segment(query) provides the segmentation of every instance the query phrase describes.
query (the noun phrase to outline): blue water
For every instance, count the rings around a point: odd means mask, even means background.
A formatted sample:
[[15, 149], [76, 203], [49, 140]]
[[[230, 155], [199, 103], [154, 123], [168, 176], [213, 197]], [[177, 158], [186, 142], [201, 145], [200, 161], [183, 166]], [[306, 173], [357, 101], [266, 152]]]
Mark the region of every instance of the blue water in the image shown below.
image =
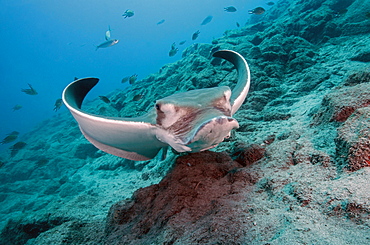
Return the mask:
[[[76, 77], [97, 77], [102, 80], [92, 92], [92, 96], [103, 95], [117, 88], [123, 88], [128, 85], [120, 83], [122, 78], [137, 73], [139, 80], [156, 71], [165, 64], [179, 60], [184, 49], [194, 43], [211, 43], [212, 39], [221, 37], [225, 30], [237, 28], [236, 21], [242, 25], [251, 17], [247, 11], [260, 5], [266, 8], [265, 1], [256, 2], [251, 0], [237, 1], [205, 0], [201, 1], [195, 0], [178, 1], [168, 0], [122, 0], [118, 1], [76, 0], [1, 0], [0, 17], [1, 28], [0, 51], [2, 59], [0, 64], [0, 116], [1, 120], [0, 139], [4, 138], [6, 134], [16, 130], [23, 134], [42, 121], [67, 110], [64, 106], [57, 112], [53, 111], [55, 101], [60, 98], [63, 88]], [[111, 37], [121, 41], [115, 46], [95, 51], [95, 47], [105, 41], [105, 35], [109, 25], [111, 29]], [[31, 96], [21, 92], [21, 88], [28, 88], [28, 82], [38, 91], [38, 95]], [[180, 49], [175, 56], [169, 57], [168, 53], [174, 41]], [[122, 15], [127, 8], [136, 12], [133, 17], [124, 19]], [[229, 13], [222, 10], [228, 6], [236, 6], [237, 12]], [[200, 25], [208, 15], [214, 16], [211, 22], [205, 25]], [[191, 37], [196, 30], [200, 30], [199, 38], [192, 42]], [[24, 106], [21, 110], [13, 112], [13, 107], [17, 104]], [[183, 46], [177, 44], [185, 39], [187, 41]], [[9, 145], [0, 146], [0, 150], [10, 147]], [[157, 25], [164, 18], [164, 23]]]

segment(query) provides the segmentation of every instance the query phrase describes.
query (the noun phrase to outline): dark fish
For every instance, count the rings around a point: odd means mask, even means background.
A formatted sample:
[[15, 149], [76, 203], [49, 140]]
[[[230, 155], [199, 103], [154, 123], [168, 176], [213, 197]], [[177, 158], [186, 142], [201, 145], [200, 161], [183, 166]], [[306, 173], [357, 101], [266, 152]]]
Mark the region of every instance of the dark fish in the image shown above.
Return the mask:
[[26, 143], [24, 142], [18, 142], [15, 144], [11, 147], [10, 146], [11, 152], [11, 157], [13, 157], [17, 154], [19, 150], [23, 149], [26, 145]]
[[14, 110], [12, 111], [20, 110], [22, 107], [23, 106], [18, 104], [16, 105], [12, 108]]
[[129, 82], [131, 85], [134, 84], [137, 79], [138, 75], [136, 74], [133, 75], [129, 77]]
[[76, 77], [74, 77], [74, 81], [78, 80], [78, 78]]
[[137, 94], [139, 95], [136, 95], [133, 97], [133, 101], [138, 101], [142, 99], [143, 95], [141, 94]]
[[63, 103], [62, 99], [58, 98], [60, 99], [57, 99], [54, 105], [54, 110], [53, 108], [54, 111], [58, 111], [63, 104]]
[[213, 18], [213, 16], [208, 16], [202, 21], [201, 25], [205, 25], [209, 23], [209, 21], [210, 23]]
[[240, 25], [238, 22], [237, 23], [236, 21], [236, 25], [239, 29]]
[[271, 6], [275, 4], [274, 2], [267, 2], [266, 4], [269, 6]]
[[198, 31], [195, 32], [192, 36], [192, 40], [196, 40], [198, 37], [200, 33], [199, 29]]
[[42, 158], [36, 161], [35, 164], [40, 167], [44, 166], [45, 165], [49, 162], [49, 159], [47, 158], [42, 157]]
[[224, 11], [229, 12], [235, 12], [238, 10], [233, 6], [228, 6], [230, 7], [226, 7], [225, 6]]
[[182, 45], [186, 43], [186, 40], [179, 42], [179, 45]]
[[249, 11], [249, 14], [253, 14], [260, 15], [264, 13], [265, 11], [265, 9], [261, 7], [258, 7], [254, 9]]
[[220, 48], [219, 46], [215, 46], [217, 47], [212, 48], [210, 52], [211, 55], [217, 51], [221, 49]]
[[99, 114], [105, 114], [107, 112], [107, 108], [105, 107], [101, 107], [99, 110]]
[[27, 85], [31, 88], [27, 89], [21, 89], [21, 92], [23, 92], [29, 95], [36, 95], [38, 94], [36, 90], [33, 88], [31, 84], [29, 84]]
[[19, 135], [19, 132], [18, 131], [14, 131], [8, 134], [6, 135]]
[[26, 143], [21, 141], [19, 142], [18, 142], [11, 147], [11, 149], [19, 150], [22, 149], [26, 146]]
[[131, 17], [134, 16], [134, 11], [127, 9], [129, 10], [126, 10], [122, 16], [125, 18]]
[[165, 21], [165, 19], [160, 20], [158, 23], [157, 21], [157, 25], [163, 24]]
[[173, 43], [171, 47], [171, 50], [169, 52], [169, 56], [172, 57], [172, 56], [176, 55], [177, 51], [178, 53], [178, 48], [177, 48], [175, 43]]
[[110, 99], [105, 96], [99, 96], [99, 97], [102, 101], [106, 103], [110, 103], [112, 101], [108, 100]]
[[17, 134], [11, 134], [7, 136], [0, 142], [1, 144], [5, 144], [10, 143], [16, 140], [18, 136]]
[[[345, 15], [348, 11], [347, 9], [342, 9], [340, 10], [334, 14], [334, 17], [340, 17]], [[369, 16], [370, 18], [370, 13]]]
[[121, 84], [122, 83], [128, 82], [130, 77], [128, 76], [126, 77], [125, 77], [121, 80]]
[[348, 11], [348, 9], [341, 9], [343, 10], [338, 11], [335, 16], [337, 17], [345, 15]]

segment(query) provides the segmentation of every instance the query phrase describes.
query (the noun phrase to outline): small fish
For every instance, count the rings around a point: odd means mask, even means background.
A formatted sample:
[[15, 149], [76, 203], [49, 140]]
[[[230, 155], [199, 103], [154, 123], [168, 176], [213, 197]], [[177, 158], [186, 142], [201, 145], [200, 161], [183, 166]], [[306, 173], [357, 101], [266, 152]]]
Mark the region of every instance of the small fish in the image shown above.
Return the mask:
[[347, 9], [343, 9], [339, 11], [335, 14], [335, 17], [340, 17], [346, 14], [348, 11]]
[[235, 12], [238, 10], [233, 6], [228, 6], [230, 7], [226, 7], [225, 6], [224, 11], [229, 12]]
[[118, 43], [120, 41], [116, 39], [111, 39], [113, 40], [108, 40], [102, 43], [96, 47], [96, 51], [97, 50], [100, 48], [107, 48], [112, 46]]
[[76, 77], [74, 77], [74, 81], [78, 80], [78, 78]]
[[240, 25], [238, 22], [237, 23], [236, 21], [236, 25], [239, 29]]
[[210, 23], [213, 18], [213, 16], [208, 16], [202, 21], [201, 25], [205, 25], [209, 23], [209, 21]]
[[179, 42], [179, 45], [182, 45], [186, 43], [186, 40]]
[[165, 19], [160, 20], [158, 23], [157, 21], [157, 25], [163, 24], [165, 21]]
[[220, 46], [215, 46], [217, 47], [212, 48], [210, 52], [211, 55], [217, 51], [220, 50]]
[[19, 141], [21, 142], [18, 142], [11, 147], [9, 148], [14, 149], [18, 149], [16, 150], [23, 149], [27, 144], [25, 142]]
[[252, 14], [260, 15], [264, 13], [265, 13], [265, 9], [261, 7], [258, 7], [252, 10], [248, 10], [250, 11], [247, 13]]
[[54, 109], [53, 109], [55, 112], [58, 111], [63, 104], [63, 103], [62, 99], [58, 98], [60, 99], [57, 99], [54, 105]]
[[178, 53], [178, 48], [177, 48], [175, 43], [173, 43], [171, 47], [171, 50], [169, 52], [169, 56], [172, 57], [172, 56], [176, 55], [177, 51]]
[[18, 136], [17, 134], [11, 134], [7, 136], [0, 142], [0, 144], [5, 144], [10, 143], [16, 140]]
[[271, 6], [275, 4], [274, 2], [267, 2], [266, 4], [269, 6]]
[[105, 38], [107, 41], [111, 39], [111, 30], [109, 25], [108, 28], [108, 29], [105, 34]]
[[126, 77], [125, 77], [121, 80], [121, 84], [122, 83], [128, 82], [130, 77], [128, 76]]
[[136, 95], [133, 97], [133, 101], [138, 101], [142, 99], [143, 95], [141, 94], [137, 94], [139, 95]]
[[17, 110], [20, 110], [23, 106], [18, 104], [16, 105], [12, 108], [13, 110], [13, 112]]
[[106, 107], [102, 107], [100, 108], [99, 109], [99, 114], [105, 114], [107, 112], [107, 108]]
[[18, 131], [14, 131], [8, 134], [6, 135], [19, 135], [19, 132]]
[[133, 75], [129, 77], [129, 82], [131, 85], [134, 84], [137, 79], [138, 75], [136, 74]]
[[196, 40], [198, 37], [200, 33], [199, 29], [198, 31], [195, 32], [192, 36], [192, 40]]
[[35, 164], [39, 167], [41, 167], [45, 165], [49, 162], [49, 159], [47, 158], [42, 157], [42, 158], [36, 161]]
[[109, 104], [111, 101], [109, 100], [110, 99], [105, 96], [99, 96], [100, 99], [104, 102]]
[[29, 95], [36, 95], [38, 94], [36, 90], [33, 88], [31, 84], [29, 84], [27, 85], [31, 88], [27, 89], [21, 89], [21, 92], [23, 92]]
[[11, 152], [11, 157], [13, 157], [17, 154], [19, 150], [23, 149], [26, 145], [26, 143], [24, 142], [18, 142], [15, 144], [11, 147], [10, 146]]
[[122, 16], [125, 18], [131, 17], [134, 16], [134, 11], [127, 9]]

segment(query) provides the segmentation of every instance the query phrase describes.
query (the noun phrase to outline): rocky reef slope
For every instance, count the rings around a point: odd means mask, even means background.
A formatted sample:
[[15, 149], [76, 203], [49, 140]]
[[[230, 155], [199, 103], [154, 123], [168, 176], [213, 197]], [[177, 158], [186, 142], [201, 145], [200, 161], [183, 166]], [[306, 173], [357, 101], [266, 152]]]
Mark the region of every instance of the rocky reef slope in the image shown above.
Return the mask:
[[[16, 151], [2, 153], [0, 197], [2, 222], [0, 244], [366, 244], [370, 243], [370, 91], [370, 2], [359, 0], [306, 0], [296, 1], [280, 0], [264, 16], [253, 16], [246, 26], [236, 30], [226, 31], [224, 37], [213, 40], [211, 44], [194, 44], [186, 49], [181, 60], [165, 66], [158, 72], [134, 84], [128, 90], [112, 92], [109, 96], [110, 106], [98, 100], [89, 103], [89, 110], [112, 116], [131, 116], [143, 114], [158, 99], [179, 91], [223, 85], [234, 87], [236, 73], [231, 64], [211, 58], [211, 50], [217, 48], [234, 50], [242, 54], [250, 65], [252, 76], [252, 87], [247, 99], [235, 116], [241, 126], [229, 140], [219, 145], [214, 151], [178, 156], [170, 151], [165, 162], [158, 159], [145, 162], [135, 162], [108, 155], [96, 149], [82, 137], [74, 120], [67, 114], [46, 121], [23, 137], [26, 146]], [[140, 101], [132, 98], [142, 94]]]

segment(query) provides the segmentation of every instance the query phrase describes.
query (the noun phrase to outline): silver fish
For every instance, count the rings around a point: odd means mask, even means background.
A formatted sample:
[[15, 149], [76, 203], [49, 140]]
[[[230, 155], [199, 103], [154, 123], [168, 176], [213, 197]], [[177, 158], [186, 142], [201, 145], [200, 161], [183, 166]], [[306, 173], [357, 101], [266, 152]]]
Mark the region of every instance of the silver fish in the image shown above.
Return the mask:
[[107, 41], [111, 39], [111, 30], [109, 25], [108, 28], [108, 29], [105, 34], [105, 38]]
[[120, 41], [116, 39], [111, 39], [113, 40], [108, 40], [102, 43], [96, 47], [96, 51], [97, 50], [100, 48], [107, 48], [112, 46], [118, 43]]

